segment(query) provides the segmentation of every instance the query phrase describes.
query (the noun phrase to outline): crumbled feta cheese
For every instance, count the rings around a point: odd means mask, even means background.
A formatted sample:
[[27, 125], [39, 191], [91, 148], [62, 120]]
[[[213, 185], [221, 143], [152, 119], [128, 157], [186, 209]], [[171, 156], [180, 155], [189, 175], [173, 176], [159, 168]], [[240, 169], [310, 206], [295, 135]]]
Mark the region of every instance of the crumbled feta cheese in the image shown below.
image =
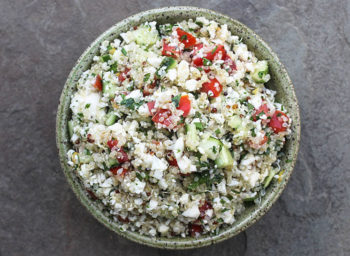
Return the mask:
[[190, 218], [197, 219], [199, 217], [200, 213], [199, 209], [197, 205], [193, 205], [193, 206], [189, 208], [181, 214], [184, 216]]

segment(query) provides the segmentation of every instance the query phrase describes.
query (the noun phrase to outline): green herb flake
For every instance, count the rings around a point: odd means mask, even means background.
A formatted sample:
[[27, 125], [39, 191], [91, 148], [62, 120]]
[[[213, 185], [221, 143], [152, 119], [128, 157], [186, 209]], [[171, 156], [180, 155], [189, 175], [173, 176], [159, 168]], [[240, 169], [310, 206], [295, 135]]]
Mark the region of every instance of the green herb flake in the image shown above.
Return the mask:
[[138, 172], [136, 172], [136, 177], [141, 181], [144, 179], [140, 173]]
[[130, 98], [126, 99], [124, 95], [122, 102], [121, 100], [121, 105], [125, 105], [128, 108], [132, 110], [134, 110], [142, 105], [145, 102], [142, 100], [138, 102], [134, 102], [136, 101], [132, 98]]
[[89, 103], [85, 105], [85, 109], [88, 109], [89, 108], [91, 104]]
[[221, 213], [223, 213], [229, 210], [230, 209], [225, 208], [221, 210]]
[[122, 47], [121, 51], [124, 56], [127, 56], [127, 51], [123, 48]]
[[202, 131], [204, 130], [204, 125], [200, 122], [196, 122], [194, 123], [197, 130]]
[[217, 150], [215, 146], [212, 147], [212, 151], [215, 155], [217, 152]]
[[220, 129], [216, 129], [215, 132], [216, 136], [217, 136], [221, 133]]
[[227, 202], [223, 199], [221, 199], [220, 202], [221, 204], [225, 204]]
[[118, 65], [117, 63], [114, 63], [110, 65], [110, 69], [108, 70], [115, 72], [113, 73], [117, 73], [117, 69]]
[[253, 105], [249, 103], [247, 103], [248, 110], [254, 110], [255, 109]]
[[105, 55], [101, 57], [103, 62], [107, 62], [107, 61], [111, 60], [111, 58], [109, 54], [108, 54], [106, 55]]
[[150, 73], [146, 73], [148, 74], [145, 74], [143, 81], [146, 82], [148, 81], [150, 77]]
[[[219, 174], [215, 174], [214, 176], [210, 175], [209, 169], [205, 171], [203, 171], [200, 173], [195, 174], [195, 176], [192, 183], [188, 186], [188, 189], [193, 191], [194, 190], [199, 186], [205, 184], [207, 187], [208, 188], [212, 186], [213, 184], [217, 184], [221, 182], [223, 178], [224, 177]], [[202, 162], [198, 162], [202, 165], [207, 165], [210, 163]]]
[[174, 103], [176, 108], [180, 107], [179, 106], [179, 104], [181, 97], [181, 95], [178, 95], [172, 98], [172, 102]]
[[251, 131], [251, 135], [254, 137], [256, 137], [255, 128], [253, 128], [249, 131]]
[[214, 46], [216, 47], [212, 50], [211, 54], [214, 54], [216, 51], [218, 47], [219, 46]]
[[195, 113], [195, 117], [198, 118], [202, 117], [201, 116], [201, 113], [197, 111]]
[[203, 58], [203, 65], [206, 66], [211, 66], [212, 64], [212, 62], [206, 58]]
[[288, 159], [287, 158], [286, 163], [288, 163], [292, 162], [292, 159]]
[[183, 41], [188, 39], [187, 35], [182, 35], [180, 38], [181, 41]]

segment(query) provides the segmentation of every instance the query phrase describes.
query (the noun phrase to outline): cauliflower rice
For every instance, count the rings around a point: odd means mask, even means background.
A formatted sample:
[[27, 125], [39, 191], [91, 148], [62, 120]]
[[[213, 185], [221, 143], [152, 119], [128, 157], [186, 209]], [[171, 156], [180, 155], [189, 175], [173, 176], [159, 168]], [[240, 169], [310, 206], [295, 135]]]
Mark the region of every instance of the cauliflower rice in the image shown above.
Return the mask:
[[123, 34], [112, 42], [104, 41], [100, 47], [100, 55], [94, 57], [91, 68], [83, 73], [77, 84], [77, 89], [71, 100], [72, 119], [67, 123], [73, 148], [67, 153], [69, 162], [93, 199], [102, 201], [105, 211], [116, 222], [120, 223], [122, 230], [131, 230], [150, 236], [198, 236], [217, 232], [224, 226], [234, 224], [236, 216], [243, 212], [246, 202], [258, 203], [272, 179], [277, 178], [283, 173], [279, 166], [279, 152], [283, 147], [287, 135], [291, 133], [291, 119], [281, 104], [275, 102], [275, 92], [266, 88], [264, 84], [270, 79], [267, 61], [257, 59], [242, 41], [229, 31], [227, 25], [199, 17], [194, 21], [190, 19], [179, 23], [160, 25], [150, 21]]

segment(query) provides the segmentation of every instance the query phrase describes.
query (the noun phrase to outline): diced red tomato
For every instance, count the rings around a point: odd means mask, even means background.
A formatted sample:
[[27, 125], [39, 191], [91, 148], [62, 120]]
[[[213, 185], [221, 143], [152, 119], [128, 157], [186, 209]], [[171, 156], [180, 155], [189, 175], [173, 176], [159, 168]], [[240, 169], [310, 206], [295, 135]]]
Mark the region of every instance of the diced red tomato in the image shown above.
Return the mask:
[[214, 47], [210, 52], [206, 53], [205, 58], [211, 61], [213, 61], [215, 57], [217, 59], [224, 60], [226, 57], [226, 51], [223, 45], [218, 45]]
[[156, 79], [152, 84], [148, 84], [144, 86], [143, 91], [143, 96], [147, 96], [151, 94], [152, 93], [154, 88], [156, 87], [157, 81]]
[[212, 79], [211, 78], [210, 82], [207, 82], [202, 85], [201, 91], [207, 93], [209, 97], [218, 97], [222, 91], [223, 89], [223, 87], [216, 78]]
[[201, 43], [194, 45], [193, 51], [192, 52], [193, 60], [193, 64], [196, 66], [203, 66], [203, 58], [199, 57], [196, 56], [201, 48], [203, 48], [203, 44]]
[[170, 166], [173, 166], [178, 167], [178, 164], [176, 159], [171, 151], [166, 154], [166, 158]]
[[98, 76], [97, 74], [96, 79], [94, 85], [93, 85], [97, 90], [102, 91], [102, 79], [99, 74]]
[[110, 140], [107, 142], [108, 147], [111, 149], [115, 147], [117, 147], [118, 141], [114, 139]]
[[253, 113], [252, 117], [255, 122], [257, 119], [257, 117], [260, 113], [265, 112], [263, 113], [267, 116], [269, 116], [269, 111], [270, 111], [266, 103], [262, 104], [259, 108], [259, 109], [256, 110], [255, 113]]
[[203, 58], [197, 57], [196, 56], [193, 60], [193, 64], [196, 66], [203, 66]]
[[201, 225], [195, 224], [189, 224], [189, 232], [192, 237], [196, 237], [200, 234], [202, 233], [203, 229]]
[[119, 148], [117, 151], [117, 159], [120, 164], [123, 163], [128, 162], [129, 160], [127, 153], [122, 149], [124, 148]]
[[170, 110], [166, 109], [158, 109], [158, 110], [154, 116], [153, 116], [152, 120], [153, 122], [162, 124], [166, 126], [168, 126], [172, 125], [171, 116], [172, 116], [172, 112]]
[[197, 54], [199, 50], [203, 48], [203, 43], [199, 43], [194, 45], [192, 54], [195, 55]]
[[267, 138], [266, 134], [260, 142], [259, 145], [261, 146], [265, 144], [268, 140], [268, 136]]
[[148, 108], [151, 115], [153, 115], [155, 111], [154, 112], [155, 107], [154, 109], [155, 103], [155, 101], [151, 101], [147, 103]]
[[180, 52], [181, 51], [177, 50], [177, 47], [175, 46], [169, 46], [164, 40], [163, 43], [163, 47], [162, 54], [163, 56], [167, 56], [171, 57], [176, 58], [179, 56]]
[[177, 32], [179, 41], [184, 44], [185, 48], [189, 48], [195, 45], [196, 43], [196, 38], [191, 34], [187, 32], [186, 32], [180, 28], [177, 28], [176, 30]]
[[118, 141], [114, 139], [107, 141], [107, 143], [108, 147], [112, 150], [116, 150], [117, 152], [117, 159], [120, 164], [125, 162], [129, 161], [129, 159], [127, 153], [123, 150], [122, 146], [120, 149], [117, 145], [118, 145]]
[[269, 126], [272, 128], [275, 133], [286, 131], [288, 122], [289, 120], [288, 116], [283, 112], [278, 110], [276, 110], [272, 116], [270, 122], [269, 121]]
[[233, 73], [231, 72], [237, 70], [237, 68], [235, 63], [227, 54], [225, 58], [224, 57], [224, 62], [228, 67], [229, 65], [230, 70], [229, 73]]
[[120, 167], [114, 167], [109, 170], [114, 174], [112, 175], [117, 175], [123, 177], [128, 173], [128, 169]]
[[213, 209], [212, 205], [209, 202], [205, 201], [204, 202], [199, 208], [200, 214], [200, 218], [204, 218], [206, 214], [206, 211], [210, 209]]
[[191, 102], [188, 95], [183, 95], [185, 96], [181, 96], [179, 103], [179, 107], [176, 109], [182, 110], [184, 112], [183, 115], [185, 118], [188, 115], [191, 109]]
[[131, 70], [129, 68], [125, 68], [125, 70], [118, 75], [118, 78], [119, 82], [123, 82], [127, 77], [127, 73]]

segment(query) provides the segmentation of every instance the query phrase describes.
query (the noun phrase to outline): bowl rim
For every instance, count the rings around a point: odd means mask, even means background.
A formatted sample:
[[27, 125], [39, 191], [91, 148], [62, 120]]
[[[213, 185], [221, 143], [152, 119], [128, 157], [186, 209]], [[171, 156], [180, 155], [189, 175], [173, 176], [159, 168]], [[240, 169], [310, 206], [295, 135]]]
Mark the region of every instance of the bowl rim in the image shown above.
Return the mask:
[[[185, 249], [198, 248], [223, 241], [238, 234], [246, 229], [256, 222], [267, 212], [280, 196], [284, 189], [294, 169], [298, 154], [300, 141], [300, 114], [298, 102], [295, 93], [294, 87], [284, 66], [276, 55], [272, 50], [255, 32], [242, 23], [226, 15], [208, 9], [191, 6], [170, 6], [143, 11], [128, 17], [116, 23], [101, 34], [89, 45], [76, 62], [69, 74], [61, 94], [56, 117], [56, 141], [62, 170], [69, 184], [77, 198], [85, 207], [98, 221], [111, 230], [124, 237], [141, 244], [153, 247], [167, 249]], [[88, 54], [92, 47], [100, 43], [102, 39], [111, 33], [120, 26], [126, 25], [139, 17], [154, 15], [159, 15], [168, 12], [175, 12], [199, 12], [211, 14], [217, 18], [221, 18], [226, 19], [245, 30], [250, 35], [254, 36], [257, 41], [267, 50], [279, 67], [287, 83], [290, 88], [289, 92], [294, 102], [293, 107], [296, 118], [292, 121], [296, 123], [294, 132], [296, 136], [293, 142], [293, 158], [283, 179], [274, 189], [274, 191], [264, 196], [262, 203], [257, 206], [248, 216], [238, 223], [220, 231], [218, 234], [196, 238], [184, 237], [186, 238], [174, 238], [152, 237], [136, 233], [128, 230], [124, 231], [120, 230], [118, 223], [114, 222], [104, 215], [100, 209], [92, 201], [76, 180], [70, 175], [71, 169], [67, 164], [65, 146], [69, 143], [65, 137], [67, 128], [67, 123], [64, 118], [67, 105], [67, 91], [71, 90], [70, 85], [72, 83], [79, 66], [85, 56]]]

